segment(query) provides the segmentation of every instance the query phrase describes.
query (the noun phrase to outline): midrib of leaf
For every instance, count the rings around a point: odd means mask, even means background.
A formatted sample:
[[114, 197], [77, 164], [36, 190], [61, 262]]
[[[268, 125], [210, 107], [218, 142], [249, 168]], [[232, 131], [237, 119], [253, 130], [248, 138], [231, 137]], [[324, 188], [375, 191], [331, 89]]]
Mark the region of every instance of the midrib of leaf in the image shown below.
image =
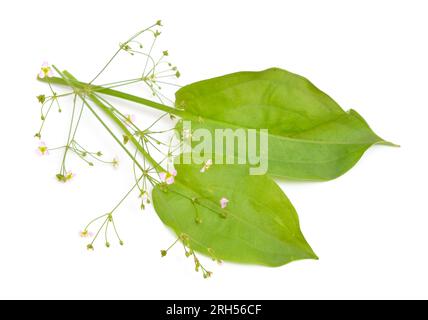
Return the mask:
[[[188, 118], [197, 122], [201, 119], [208, 120], [214, 123], [226, 124], [232, 128], [257, 129], [243, 126], [238, 126], [229, 122], [223, 121], [225, 120], [220, 121], [203, 117], [187, 110], [185, 111], [145, 99], [137, 96], [112, 89], [110, 89], [88, 84], [83, 82], [77, 82], [73, 85], [77, 87], [82, 88], [89, 86], [96, 92], [120, 98], [126, 100], [165, 112], [171, 113], [184, 119]], [[276, 134], [269, 133], [269, 135], [276, 137], [283, 140], [293, 141], [312, 144], [342, 144], [346, 145], [359, 144], [373, 144], [373, 142], [355, 143], [351, 143], [331, 141], [323, 141], [294, 138]], [[49, 81], [55, 84], [69, 86], [62, 78], [52, 77]], [[43, 82], [47, 82], [48, 80], [39, 78], [37, 79]], [[387, 144], [393, 145], [393, 144], [383, 140], [378, 142], [384, 142]]]
[[[282, 140], [312, 144], [325, 144], [334, 145], [332, 144], [341, 145], [363, 145], [377, 143], [372, 141], [357, 142], [351, 143], [347, 142], [329, 141], [317, 140], [313, 140], [297, 138], [290, 137], [277, 134], [268, 133], [269, 135]], [[256, 128], [252, 128], [243, 126], [239, 126], [223, 120], [214, 120], [210, 118], [205, 118], [201, 116], [186, 110], [186, 113], [191, 113], [193, 117], [198, 117], [203, 120], [207, 120], [215, 124], [220, 124], [218, 125], [214, 125], [214, 128], [227, 128], [227, 126], [238, 129], [242, 128], [247, 130], [252, 129], [258, 129]], [[383, 142], [388, 143], [380, 138], [379, 142]]]
[[[342, 159], [347, 158], [349, 155], [361, 152], [363, 150], [369, 147], [370, 146], [366, 144], [361, 146], [361, 148], [357, 150], [346, 153], [346, 155], [326, 160], [308, 161], [300, 161], [292, 160], [294, 161], [289, 160], [285, 161], [288, 163], [307, 164], [312, 163], [327, 163], [336, 161]], [[281, 158], [271, 158], [271, 156], [269, 156], [269, 161], [282, 162], [284, 162]]]

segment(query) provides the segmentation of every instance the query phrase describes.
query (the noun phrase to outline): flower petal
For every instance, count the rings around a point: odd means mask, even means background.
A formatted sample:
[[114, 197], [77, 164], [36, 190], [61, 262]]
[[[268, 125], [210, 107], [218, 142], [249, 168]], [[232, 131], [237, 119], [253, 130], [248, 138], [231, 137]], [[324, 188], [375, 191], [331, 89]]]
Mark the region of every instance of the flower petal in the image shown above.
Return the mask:
[[220, 199], [220, 205], [223, 210], [228, 204], [229, 200], [226, 198], [224, 197]]
[[174, 176], [171, 176], [167, 178], [165, 182], [168, 184], [173, 184], [174, 182]]

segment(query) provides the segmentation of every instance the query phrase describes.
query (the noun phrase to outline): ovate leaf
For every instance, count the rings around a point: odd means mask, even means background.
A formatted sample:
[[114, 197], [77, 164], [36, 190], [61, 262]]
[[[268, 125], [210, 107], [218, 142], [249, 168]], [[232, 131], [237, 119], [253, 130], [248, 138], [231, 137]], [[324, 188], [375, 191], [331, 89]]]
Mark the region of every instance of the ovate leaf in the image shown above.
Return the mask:
[[206, 128], [212, 131], [217, 128], [239, 128], [268, 129], [268, 154], [269, 163], [268, 171], [271, 175], [293, 179], [312, 180], [328, 180], [340, 176], [352, 167], [369, 147], [377, 143], [387, 143], [373, 132], [363, 118], [354, 109], [346, 112], [331, 98], [317, 88], [305, 78], [281, 69], [274, 68], [259, 72], [240, 72], [198, 82], [185, 86], [176, 92], [176, 106], [183, 109], [197, 121], [192, 121], [192, 129]]
[[[200, 172], [202, 165], [190, 165], [176, 164], [176, 168], [178, 173], [172, 185], [159, 185], [155, 187], [152, 194], [154, 207], [161, 220], [179, 235], [184, 234], [188, 236], [192, 249], [207, 255], [214, 255], [222, 260], [271, 266], [279, 266], [295, 260], [304, 259], [315, 259], [316, 256], [306, 241], [300, 230], [298, 217], [294, 208], [286, 196], [273, 180], [268, 175], [258, 176], [248, 176], [248, 167], [240, 165], [213, 165], [204, 173]], [[219, 200], [224, 197], [229, 200], [228, 206], [222, 210]]]

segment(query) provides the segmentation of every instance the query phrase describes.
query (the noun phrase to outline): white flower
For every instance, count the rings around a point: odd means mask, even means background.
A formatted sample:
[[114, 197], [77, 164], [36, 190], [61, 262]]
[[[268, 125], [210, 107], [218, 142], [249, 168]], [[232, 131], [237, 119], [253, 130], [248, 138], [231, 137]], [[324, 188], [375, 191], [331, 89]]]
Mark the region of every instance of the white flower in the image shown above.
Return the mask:
[[229, 200], [227, 198], [223, 197], [220, 199], [220, 205], [222, 209], [226, 208], [227, 204], [228, 206]]
[[48, 62], [44, 61], [41, 67], [41, 69], [38, 75], [40, 79], [41, 78], [42, 79], [46, 77], [53, 77], [53, 73], [52, 68], [48, 63]]
[[165, 184], [170, 184], [174, 183], [174, 178], [177, 174], [177, 171], [174, 169], [173, 169], [168, 172], [161, 172], [159, 175], [161, 179], [161, 181], [167, 183]]
[[79, 232], [80, 237], [85, 238], [94, 236], [93, 235], [93, 233], [88, 231], [89, 230], [84, 230]]

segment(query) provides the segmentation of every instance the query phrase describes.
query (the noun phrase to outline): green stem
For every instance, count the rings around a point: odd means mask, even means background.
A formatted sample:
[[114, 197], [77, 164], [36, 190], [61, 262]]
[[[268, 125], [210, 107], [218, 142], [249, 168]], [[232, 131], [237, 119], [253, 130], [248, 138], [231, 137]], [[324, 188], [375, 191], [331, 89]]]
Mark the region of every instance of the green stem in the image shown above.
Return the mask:
[[150, 155], [135, 138], [125, 125], [111, 112], [109, 108], [104, 105], [95, 95], [90, 93], [88, 96], [97, 106], [101, 108], [108, 117], [118, 126], [134, 145], [138, 150], [154, 167], [156, 171], [165, 171]]
[[52, 77], [47, 79], [45, 78], [39, 78], [37, 79], [43, 82], [49, 82], [52, 84], [75, 87], [81, 89], [86, 89], [87, 91], [100, 93], [130, 101], [150, 107], [160, 111], [166, 112], [177, 116], [191, 120], [197, 120], [195, 116], [185, 111], [174, 108], [163, 104], [130, 94], [116, 90], [86, 83], [77, 81], [70, 81], [71, 85], [61, 78], [57, 77]]
[[[77, 97], [76, 94], [73, 100], [73, 106], [71, 118], [66, 146], [64, 151], [61, 168], [61, 174], [65, 175], [66, 173], [65, 162], [68, 151], [70, 147], [71, 138], [74, 120], [76, 105], [76, 101]], [[75, 134], [77, 130], [77, 125], [74, 132]], [[74, 140], [74, 135], [73, 138]]]
[[[130, 152], [122, 143], [116, 136], [108, 126], [100, 117], [90, 105], [84, 98], [82, 94], [77, 92], [77, 93], [87, 107], [100, 122], [104, 127], [128, 155], [137, 165], [142, 172], [144, 172], [144, 169], [133, 156]], [[74, 89], [73, 83], [75, 83], [76, 82], [71, 74], [67, 73], [67, 76], [63, 75], [54, 65], [53, 67], [58, 73], [59, 74], [64, 77], [62, 80], [69, 86], [73, 88]], [[117, 118], [113, 115], [114, 118], [120, 122]], [[71, 79], [67, 78], [71, 76]], [[104, 108], [109, 109], [105, 107], [104, 105]], [[111, 113], [109, 110], [107, 111]], [[65, 71], [64, 74], [66, 73]]]
[[[89, 91], [87, 95], [108, 117], [121, 129], [123, 133], [129, 137], [129, 139], [143, 156], [151, 163], [157, 172], [165, 171], [158, 163], [157, 161], [153, 159], [149, 153], [142, 147], [124, 124], [123, 124], [121, 120], [117, 118], [115, 114], [105, 105], [98, 99], [96, 95]], [[67, 79], [73, 80], [73, 82], [79, 83], [74, 77], [74, 76], [67, 71], [64, 71], [63, 73]], [[145, 171], [143, 168], [139, 166], [143, 173]], [[131, 154], [130, 156], [134, 159], [132, 160], [136, 161]], [[125, 148], [128, 152], [129, 155], [129, 151]], [[55, 68], [58, 72], [59, 70]], [[110, 129], [108, 130], [112, 133]]]

